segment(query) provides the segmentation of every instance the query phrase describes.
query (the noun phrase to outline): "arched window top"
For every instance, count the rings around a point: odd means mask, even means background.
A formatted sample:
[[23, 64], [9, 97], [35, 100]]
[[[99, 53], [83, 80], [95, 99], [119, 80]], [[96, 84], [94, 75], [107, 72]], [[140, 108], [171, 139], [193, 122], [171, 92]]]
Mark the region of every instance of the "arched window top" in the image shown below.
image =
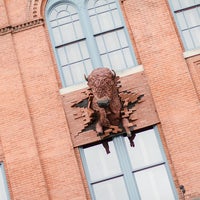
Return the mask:
[[94, 33], [95, 34], [97, 34], [101, 32], [107, 31], [118, 28], [122, 26], [122, 22], [118, 11], [117, 8], [116, 2], [113, 0], [100, 0], [96, 1], [92, 0], [89, 0], [88, 3], [88, 11], [91, 21]]
[[46, 19], [51, 40], [63, 86], [66, 87], [82, 83], [84, 82], [84, 74], [87, 75], [95, 68], [102, 66], [108, 67], [117, 71], [121, 71], [136, 66], [137, 63], [135, 57], [125, 25], [122, 15], [120, 11], [120, 7], [117, 0], [60, 0], [62, 1], [54, 0], [49, 0], [46, 7]]

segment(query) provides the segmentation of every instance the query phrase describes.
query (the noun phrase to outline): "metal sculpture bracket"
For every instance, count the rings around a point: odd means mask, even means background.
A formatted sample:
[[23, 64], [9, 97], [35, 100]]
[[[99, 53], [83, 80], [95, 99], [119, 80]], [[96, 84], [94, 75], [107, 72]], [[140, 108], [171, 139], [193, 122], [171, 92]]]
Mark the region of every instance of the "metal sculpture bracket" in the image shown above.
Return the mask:
[[76, 107], [77, 111], [74, 115], [75, 119], [81, 118], [84, 125], [83, 129], [77, 134], [79, 134], [92, 129], [96, 131], [97, 135], [103, 139], [118, 134], [126, 134], [129, 138], [131, 146], [134, 146], [133, 140], [135, 136], [133, 131], [136, 124], [137, 117], [135, 116], [136, 107], [135, 105], [143, 101], [142, 97], [145, 95], [141, 94], [137, 94], [136, 92], [132, 91], [123, 90], [120, 82], [119, 78], [114, 71], [107, 68], [98, 68], [93, 70], [89, 76], [84, 78], [87, 80], [89, 88], [83, 92], [83, 98], [77, 101], [73, 102], [72, 107]]

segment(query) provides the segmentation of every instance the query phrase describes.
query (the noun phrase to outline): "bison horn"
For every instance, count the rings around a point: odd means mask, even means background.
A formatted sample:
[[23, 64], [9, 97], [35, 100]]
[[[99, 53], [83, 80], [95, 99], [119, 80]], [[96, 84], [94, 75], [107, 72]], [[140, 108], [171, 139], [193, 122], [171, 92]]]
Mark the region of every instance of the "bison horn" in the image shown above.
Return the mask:
[[88, 79], [84, 73], [84, 77], [87, 82], [88, 80]]
[[113, 80], [116, 76], [116, 72], [113, 70], [112, 69], [113, 75]]

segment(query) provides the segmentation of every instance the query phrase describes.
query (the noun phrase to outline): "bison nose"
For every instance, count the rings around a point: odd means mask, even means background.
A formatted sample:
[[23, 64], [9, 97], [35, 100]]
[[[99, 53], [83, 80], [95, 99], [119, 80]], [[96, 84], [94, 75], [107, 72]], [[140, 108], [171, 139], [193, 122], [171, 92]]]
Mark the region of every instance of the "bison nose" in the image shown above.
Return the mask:
[[108, 107], [110, 103], [110, 99], [99, 99], [97, 102], [98, 106], [102, 108], [104, 108]]

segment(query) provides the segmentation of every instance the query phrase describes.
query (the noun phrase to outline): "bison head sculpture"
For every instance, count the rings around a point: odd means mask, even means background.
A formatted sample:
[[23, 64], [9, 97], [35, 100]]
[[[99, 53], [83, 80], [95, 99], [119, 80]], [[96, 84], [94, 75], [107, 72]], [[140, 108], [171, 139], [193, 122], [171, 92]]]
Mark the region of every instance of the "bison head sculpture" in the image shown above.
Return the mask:
[[117, 126], [122, 125], [126, 132], [129, 137], [131, 136], [131, 132], [129, 126], [129, 120], [126, 118], [122, 118], [121, 113], [122, 107], [122, 103], [119, 94], [118, 90], [117, 83], [119, 77], [117, 77], [115, 72], [114, 71], [107, 68], [100, 68], [94, 69], [88, 77], [84, 76], [87, 81], [92, 94], [89, 99], [88, 104], [88, 109], [91, 109], [92, 112], [95, 112], [97, 119], [96, 127], [95, 128], [98, 136], [104, 135], [104, 129], [108, 129], [112, 126]]

